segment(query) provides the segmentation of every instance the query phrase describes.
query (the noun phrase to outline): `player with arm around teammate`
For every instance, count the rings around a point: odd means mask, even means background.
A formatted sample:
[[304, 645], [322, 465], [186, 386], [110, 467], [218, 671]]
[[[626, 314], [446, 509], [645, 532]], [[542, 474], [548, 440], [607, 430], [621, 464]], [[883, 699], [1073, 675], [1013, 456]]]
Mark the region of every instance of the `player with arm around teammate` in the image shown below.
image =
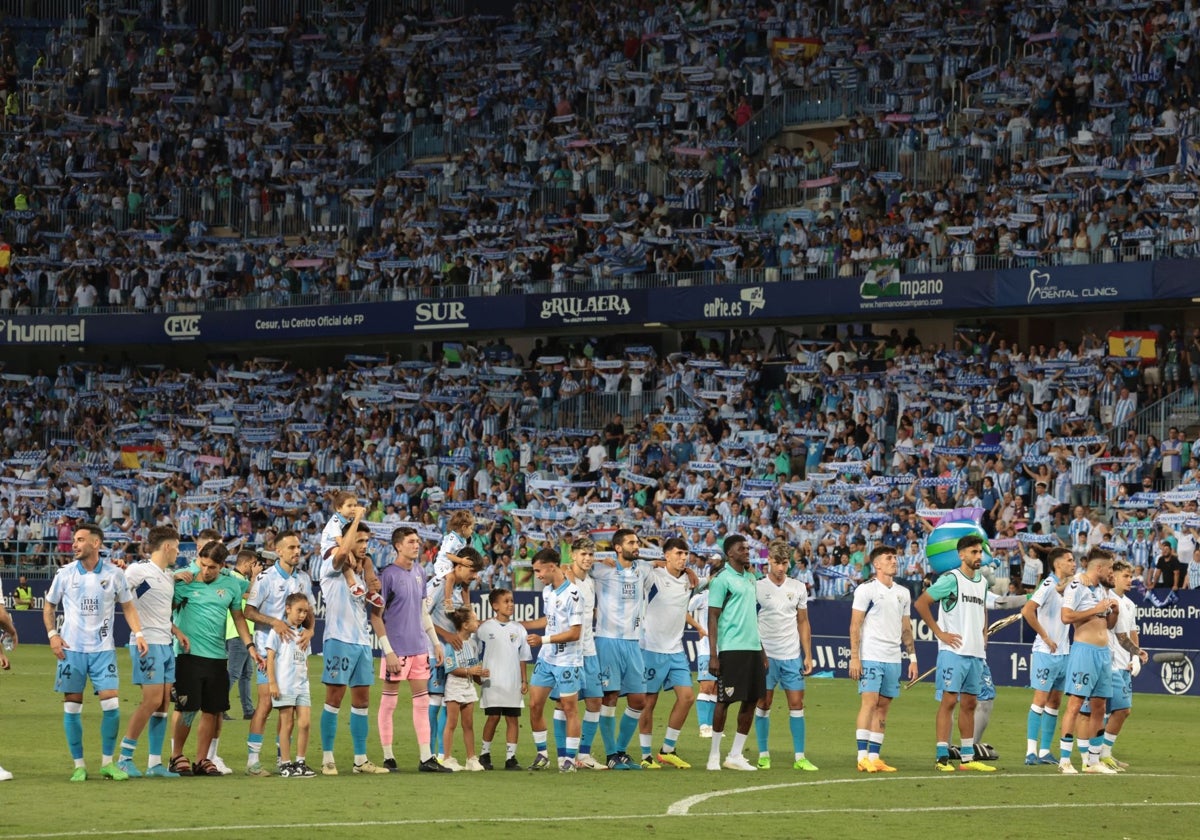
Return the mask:
[[[982, 688], [982, 675], [985, 658], [986, 600], [987, 584], [980, 572], [983, 560], [983, 538], [973, 533], [960, 538], [956, 546], [961, 565], [944, 573], [917, 598], [916, 609], [938, 640], [937, 681], [942, 692], [936, 717], [936, 769], [944, 772], [963, 771], [993, 772], [997, 769], [974, 759], [974, 714], [978, 696]], [[950, 762], [950, 740], [954, 711], [957, 705], [960, 740], [960, 765], [956, 768]], [[935, 601], [939, 603], [939, 618], [935, 620], [931, 609]]]
[[1066, 671], [1070, 650], [1070, 627], [1061, 621], [1062, 594], [1075, 576], [1076, 560], [1070, 549], [1059, 545], [1050, 551], [1047, 559], [1052, 569], [1052, 574], [1043, 580], [1021, 610], [1022, 618], [1036, 635], [1032, 648], [1030, 678], [1034, 694], [1027, 722], [1027, 736], [1026, 765], [1059, 763], [1050, 753], [1066, 678]]
[[764, 770], [771, 767], [769, 748], [769, 715], [775, 687], [782, 688], [786, 696], [794, 754], [793, 769], [812, 772], [818, 769], [805, 755], [806, 731], [804, 712], [804, 676], [812, 672], [811, 633], [807, 609], [807, 587], [788, 575], [791, 563], [791, 546], [784, 540], [775, 540], [768, 547], [769, 574], [756, 582], [757, 614], [760, 638], [768, 663], [764, 696], [758, 701], [755, 713], [755, 726], [759, 752], [757, 767]]
[[[304, 623], [296, 630], [286, 620], [286, 601], [292, 594], [303, 594], [310, 605], [314, 599], [312, 580], [309, 573], [300, 568], [302, 556], [300, 536], [294, 531], [284, 531], [277, 535], [274, 546], [277, 561], [260, 573], [253, 582], [243, 610], [246, 619], [255, 624], [255, 644], [260, 653], [265, 654], [268, 634], [273, 630], [282, 641], [295, 641], [301, 649], [308, 650], [316, 625], [311, 607], [305, 615]], [[279, 708], [271, 695], [265, 670], [257, 670], [257, 705], [249, 727], [246, 776], [263, 777], [273, 775], [261, 766], [260, 757], [267, 718], [273, 708]]]
[[1131, 712], [1133, 695], [1132, 680], [1135, 672], [1150, 659], [1148, 653], [1140, 648], [1136, 618], [1136, 607], [1126, 594], [1132, 586], [1133, 576], [1132, 566], [1126, 561], [1118, 560], [1113, 563], [1112, 578], [1112, 595], [1120, 601], [1117, 620], [1109, 633], [1109, 646], [1112, 657], [1112, 692], [1108, 707], [1109, 716], [1104, 729], [1100, 763], [1112, 770], [1122, 773], [1127, 765], [1117, 760], [1112, 753], [1115, 742]]
[[[696, 584], [695, 575], [687, 569], [688, 549], [686, 542], [679, 538], [670, 538], [663, 544], [663, 566], [639, 561], [644, 570], [646, 598], [640, 645], [645, 668], [646, 700], [639, 723], [639, 736], [643, 769], [656, 769], [665, 766], [688, 770], [691, 766], [676, 754], [676, 743], [694, 700], [691, 672], [683, 646], [683, 635], [687, 620], [688, 605]], [[653, 717], [660, 690], [671, 689], [676, 697], [670, 712], [662, 747], [655, 760], [653, 753]]]
[[[1070, 775], [1079, 773], [1069, 761], [1076, 733], [1087, 733], [1090, 740], [1084, 763], [1084, 773], [1111, 774], [1116, 772], [1099, 761], [1103, 742], [1103, 730], [1108, 696], [1112, 693], [1112, 657], [1108, 645], [1108, 631], [1114, 627], [1119, 616], [1120, 600], [1108, 596], [1104, 587], [1112, 580], [1113, 555], [1105, 549], [1093, 547], [1086, 556], [1085, 569], [1065, 588], [1060, 621], [1075, 628], [1068, 662], [1065, 691], [1068, 696], [1066, 712], [1063, 716], [1059, 766], [1060, 772]], [[1084, 701], [1090, 702], [1090, 714], [1085, 717], [1079, 714]]]
[[183, 652], [188, 652], [189, 642], [174, 626], [172, 619], [172, 603], [176, 575], [175, 564], [179, 546], [179, 535], [172, 526], [157, 526], [149, 530], [146, 543], [151, 557], [145, 562], [131, 564], [126, 571], [126, 578], [137, 602], [145, 636], [149, 649], [145, 655], [138, 654], [134, 638], [130, 646], [133, 683], [141, 687], [142, 699], [130, 718], [126, 735], [122, 741], [118, 767], [132, 778], [143, 776], [132, 761], [138, 740], [144, 728], [149, 726], [148, 765], [145, 775], [151, 777], [179, 777], [163, 765], [161, 758], [173, 685], [175, 681], [176, 659], [172, 645], [173, 637], [178, 638]]
[[895, 581], [898, 565], [895, 549], [881, 544], [871, 551], [870, 562], [876, 577], [855, 589], [849, 634], [851, 647], [849, 676], [859, 681], [860, 705], [856, 724], [857, 766], [860, 772], [895, 772], [895, 768], [886, 764], [880, 757], [890, 702], [899, 694], [902, 655], [909, 660], [907, 680], [914, 680], [919, 675], [911, 618], [911, 592]]
[[544, 708], [551, 692], [557, 691], [560, 706], [566, 714], [566, 743], [565, 756], [559, 766], [560, 772], [575, 772], [574, 761], [578, 751], [581, 727], [578, 712], [578, 696], [583, 657], [579, 641], [582, 634], [583, 606], [578, 590], [564, 575], [559, 554], [555, 549], [542, 549], [533, 556], [534, 575], [543, 585], [543, 619], [525, 623], [526, 629], [545, 629], [542, 635], [531, 634], [526, 638], [530, 648], [541, 647], [529, 689], [531, 728], [537, 754], [529, 769], [540, 770], [549, 766]]

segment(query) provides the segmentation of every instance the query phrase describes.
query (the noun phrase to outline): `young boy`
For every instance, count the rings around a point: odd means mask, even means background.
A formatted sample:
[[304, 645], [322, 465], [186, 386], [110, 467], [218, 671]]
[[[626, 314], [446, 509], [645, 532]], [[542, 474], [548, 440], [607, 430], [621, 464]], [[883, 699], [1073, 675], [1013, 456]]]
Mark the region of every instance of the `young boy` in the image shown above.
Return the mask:
[[[478, 699], [475, 685], [490, 676], [490, 671], [480, 663], [479, 648], [474, 635], [480, 624], [471, 606], [455, 608], [449, 615], [461, 644], [457, 650], [449, 641], [445, 643], [446, 680], [445, 697], [447, 715], [443, 738], [442, 765], [454, 770], [481, 771], [485, 768], [476, 756], [473, 723], [473, 708]], [[466, 755], [466, 764], [460, 767], [451, 754], [453, 731], [459, 725], [460, 719]]]
[[[269, 633], [266, 641], [268, 687], [273, 700], [273, 707], [279, 711], [279, 726], [280, 776], [287, 778], [310, 778], [317, 774], [305, 764], [311, 717], [311, 703], [308, 670], [308, 650], [296, 643], [312, 609], [305, 593], [294, 593], [285, 600], [285, 620], [294, 635], [285, 641], [273, 628]], [[291, 760], [291, 735], [294, 727], [296, 731], [296, 761]]]
[[[453, 591], [455, 584], [452, 576], [448, 575], [455, 565], [464, 562], [462, 550], [468, 547], [471, 534], [475, 527], [475, 519], [470, 510], [455, 510], [448, 522], [448, 532], [444, 535], [434, 562], [434, 575], [445, 575], [443, 599], [447, 612], [453, 609]], [[461, 586], [464, 603], [469, 599], [468, 590], [469, 586]]]
[[513, 622], [514, 602], [512, 593], [506, 589], [495, 589], [488, 596], [494, 617], [480, 624], [476, 636], [482, 647], [482, 662], [489, 675], [483, 682], [481, 704], [487, 719], [483, 728], [480, 761], [485, 770], [492, 770], [491, 744], [501, 718], [505, 718], [506, 732], [505, 770], [522, 770], [516, 756], [519, 733], [519, 723], [524, 695], [528, 693], [527, 662], [533, 659], [523, 627]]
[[[335, 511], [325, 526], [320, 536], [318, 556], [311, 565], [310, 573], [313, 580], [319, 580], [324, 564], [330, 562], [346, 532], [357, 532], [357, 527], [366, 511], [359, 503], [355, 495], [345, 491], [335, 491], [330, 499]], [[384, 604], [379, 592], [378, 578], [373, 563], [368, 562], [363, 567], [364, 588], [353, 579], [353, 572], [347, 567], [343, 573], [354, 597], [364, 597], [369, 605], [382, 609]], [[348, 530], [346, 525], [353, 525]]]

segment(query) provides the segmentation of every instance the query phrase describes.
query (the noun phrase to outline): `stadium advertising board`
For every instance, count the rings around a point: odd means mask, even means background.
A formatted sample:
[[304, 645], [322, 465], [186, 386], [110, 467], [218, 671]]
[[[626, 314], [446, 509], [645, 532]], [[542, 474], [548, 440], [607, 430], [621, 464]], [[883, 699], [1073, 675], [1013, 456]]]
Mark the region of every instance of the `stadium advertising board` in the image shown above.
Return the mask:
[[[1159, 606], [1148, 601], [1138, 605], [1138, 621], [1142, 646], [1151, 653], [1180, 652], [1187, 654], [1178, 661], [1147, 664], [1133, 682], [1135, 692], [1200, 696], [1200, 682], [1197, 678], [1195, 657], [1200, 645], [1200, 591], [1178, 592], [1178, 602]], [[819, 676], [848, 678], [850, 601], [813, 600], [807, 605], [813, 633], [814, 672]], [[996, 686], [1026, 687], [1029, 683], [1030, 653], [1034, 635], [1023, 622], [1018, 622], [989, 638], [988, 661]], [[47, 644], [46, 634], [42, 623], [41, 606], [49, 580], [30, 580], [35, 599], [33, 610], [11, 612], [22, 644]], [[937, 662], [937, 644], [929, 627], [913, 615], [918, 658], [923, 670]], [[514, 592], [515, 620], [528, 621], [541, 616], [541, 593], [529, 591]], [[324, 607], [318, 589], [315, 607], [317, 626], [312, 652], [321, 653]], [[684, 635], [685, 650], [694, 671], [697, 633], [688, 627]], [[129, 639], [123, 613], [116, 611], [114, 637], [120, 646]], [[476, 611], [482, 620], [493, 615], [485, 594], [473, 593]], [[1015, 611], [990, 610], [989, 620], [1000, 619]], [[918, 689], [932, 691], [932, 681]], [[11, 610], [11, 595], [5, 597]]]
[[536, 330], [550, 327], [598, 325], [642, 322], [647, 320], [647, 290], [588, 291], [572, 294], [542, 295], [530, 295], [525, 297], [525, 329]]
[[520, 329], [524, 323], [524, 300], [516, 296], [429, 301], [398, 301], [330, 306], [312, 306], [178, 313], [130, 314], [83, 314], [71, 316], [14, 316], [0, 319], [0, 346], [204, 343], [234, 343], [246, 341], [285, 341], [343, 337], [348, 338], [402, 334], [445, 333], [467, 330]]
[[689, 323], [711, 321], [801, 317], [823, 315], [881, 315], [907, 312], [990, 308], [993, 304], [992, 272], [901, 275], [891, 272], [873, 272], [862, 278], [836, 278], [740, 285], [726, 285], [657, 289], [651, 291], [649, 320], [666, 323]]
[[995, 274], [995, 307], [1030, 307], [1076, 305], [1093, 305], [1148, 300], [1153, 298], [1153, 286], [1154, 264], [1149, 262], [1133, 262], [1091, 265], [1040, 266], [1029, 268], [998, 270]]

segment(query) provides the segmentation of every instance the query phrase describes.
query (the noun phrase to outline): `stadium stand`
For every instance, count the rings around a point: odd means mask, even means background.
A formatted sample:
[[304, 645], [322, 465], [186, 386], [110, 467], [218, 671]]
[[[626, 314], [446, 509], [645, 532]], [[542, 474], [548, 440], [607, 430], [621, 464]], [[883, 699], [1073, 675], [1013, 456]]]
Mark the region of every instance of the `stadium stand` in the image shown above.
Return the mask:
[[[11, 259], [0, 293], [3, 311], [162, 312], [728, 282], [746, 275], [795, 279], [1193, 257], [1197, 241], [1193, 12], [1182, 3], [1052, 7], [1024, 1], [1011, 5], [841, 3], [837, 18], [809, 3], [515, 5], [512, 20], [461, 15], [449, 4], [430, 16], [383, 16], [375, 4], [315, 3], [293, 18], [272, 19], [274, 4], [206, 23], [188, 6], [92, 4], [81, 22], [47, 2], [41, 19], [5, 20], [0, 52], [6, 94], [0, 200]], [[793, 540], [821, 597], [844, 596], [876, 541], [895, 541], [911, 586], [924, 575], [918, 548], [932, 510], [977, 503], [995, 540], [994, 587], [1018, 586], [1023, 558], [1061, 540], [1125, 543], [1147, 572], [1154, 562], [1150, 509], [1190, 531], [1194, 505], [1170, 494], [1199, 480], [1189, 442], [1160, 441], [1135, 424], [1139, 403], [1188, 397], [1181, 340], [1165, 385], [1111, 362], [1099, 337], [1024, 349], [991, 334], [963, 332], [955, 346], [924, 345], [914, 336], [746, 334], [727, 346], [660, 355], [649, 345], [552, 343], [523, 359], [501, 342], [462, 345], [453, 356], [418, 361], [353, 355], [333, 369], [298, 369], [269, 358], [190, 371], [158, 365], [63, 364], [54, 372], [6, 370], [0, 554], [10, 568], [54, 566], [73, 517], [96, 515], [121, 553], [162, 518], [190, 535], [207, 526], [269, 546], [271, 528], [296, 527], [316, 539], [332, 488], [351, 485], [370, 506], [378, 537], [412, 520], [433, 540], [449, 510], [469, 506], [483, 524], [475, 540], [494, 561], [484, 584], [508, 583], [524, 559], [566, 531], [634, 524], [647, 537], [684, 532], [701, 557], [730, 532]]]

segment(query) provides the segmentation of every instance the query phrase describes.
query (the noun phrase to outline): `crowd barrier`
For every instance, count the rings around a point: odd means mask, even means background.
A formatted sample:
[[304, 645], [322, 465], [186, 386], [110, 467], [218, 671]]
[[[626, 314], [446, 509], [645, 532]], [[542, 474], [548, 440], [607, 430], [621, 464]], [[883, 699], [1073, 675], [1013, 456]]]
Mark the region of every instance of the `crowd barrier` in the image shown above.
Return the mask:
[[[601, 281], [610, 287], [555, 294], [529, 295], [513, 294], [413, 300], [364, 299], [354, 303], [178, 313], [129, 314], [11, 315], [0, 319], [0, 345], [149, 345], [188, 342], [225, 343], [378, 336], [445, 336], [462, 333], [533, 331], [542, 335], [551, 328], [632, 324], [681, 325], [702, 323], [713, 325], [811, 317], [884, 318], [899, 314], [1086, 306], [1093, 308], [1137, 302], [1184, 300], [1200, 297], [1200, 275], [1191, 259], [1078, 266], [1053, 266], [909, 275], [883, 281], [874, 276], [778, 282], [778, 270], [739, 271], [736, 283], [722, 283], [723, 272], [709, 272], [710, 285], [621, 288], [618, 280]], [[672, 276], [660, 276], [665, 285]]]
[[[1160, 606], [1147, 602], [1137, 607], [1141, 646], [1149, 652], [1184, 652], [1193, 655], [1200, 649], [1200, 591], [1178, 592], [1176, 602]], [[851, 604], [847, 601], [810, 600], [808, 609], [813, 635], [814, 675], [848, 679]], [[988, 661], [996, 686], [1026, 687], [1029, 682], [1030, 650], [1035, 634], [1021, 621], [991, 636], [988, 646]], [[1135, 692], [1195, 696], [1200, 696], [1200, 685], [1195, 678], [1195, 664], [1190, 658], [1182, 662], [1148, 663], [1133, 682]], [[35, 596], [35, 610], [11, 612], [22, 644], [48, 644], [41, 613], [47, 580], [30, 580]], [[936, 663], [936, 643], [929, 627], [917, 617], [913, 617], [918, 659], [924, 670]], [[520, 591], [514, 593], [516, 621], [532, 620], [541, 616], [540, 592]], [[318, 592], [315, 610], [318, 617], [313, 653], [320, 653], [323, 628], [323, 606]], [[694, 671], [697, 634], [689, 627], [684, 636], [685, 649]], [[473, 595], [478, 615], [484, 620], [492, 615], [486, 595]], [[128, 629], [118, 609], [114, 631], [118, 643], [128, 639]], [[994, 621], [1014, 612], [1009, 610], [993, 610], [988, 617]], [[922, 690], [933, 690], [933, 681], [922, 684]]]

